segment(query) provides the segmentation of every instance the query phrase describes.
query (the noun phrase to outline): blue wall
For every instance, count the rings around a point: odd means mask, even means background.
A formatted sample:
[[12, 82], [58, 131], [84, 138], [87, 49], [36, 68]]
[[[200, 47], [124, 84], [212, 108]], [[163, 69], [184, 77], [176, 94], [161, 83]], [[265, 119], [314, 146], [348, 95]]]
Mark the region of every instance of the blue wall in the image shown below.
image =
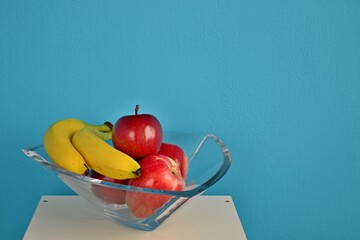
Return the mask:
[[65, 117], [76, 117], [92, 122], [115, 121], [120, 115], [132, 113], [135, 103], [141, 104], [143, 110], [157, 115], [166, 130], [190, 131], [195, 130], [211, 131], [220, 137], [229, 147], [233, 156], [233, 165], [227, 175], [209, 190], [208, 194], [227, 194], [233, 197], [248, 239], [360, 239], [360, 1], [91, 1], [23, 1], [1, 0], [0, 5], [0, 70], [1, 92], [0, 112], [1, 180], [1, 235], [3, 239], [18, 239], [23, 236], [40, 196], [47, 195], [74, 194], [59, 179], [31, 161], [19, 150], [23, 147], [40, 143], [44, 132], [50, 123]]

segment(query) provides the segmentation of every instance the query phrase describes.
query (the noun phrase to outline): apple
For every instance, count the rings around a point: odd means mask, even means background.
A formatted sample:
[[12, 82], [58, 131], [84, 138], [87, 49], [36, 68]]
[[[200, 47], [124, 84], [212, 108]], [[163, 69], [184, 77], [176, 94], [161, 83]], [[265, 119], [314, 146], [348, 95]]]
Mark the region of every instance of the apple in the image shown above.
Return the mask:
[[176, 161], [181, 172], [183, 179], [187, 179], [186, 178], [188, 171], [188, 159], [186, 154], [182, 148], [177, 145], [163, 142], [160, 148], [159, 153], [167, 156]]
[[[126, 202], [126, 191], [124, 190], [117, 189], [106, 186], [93, 184], [91, 188], [92, 191], [96, 197], [108, 203], [119, 204], [125, 204]], [[92, 170], [89, 175], [89, 176], [100, 180], [121, 184], [127, 184], [128, 180], [123, 180], [113, 179], [105, 176], [97, 172]]]
[[158, 119], [154, 116], [150, 114], [138, 114], [139, 106], [140, 105], [136, 105], [135, 110], [135, 115], [130, 115], [124, 116], [118, 119], [113, 127], [112, 140], [114, 147], [119, 150], [123, 152], [136, 159], [140, 159], [150, 155], [158, 153], [163, 139], [163, 132], [162, 127]]
[[[141, 176], [138, 178], [128, 180], [128, 185], [139, 187], [161, 190], [180, 191], [184, 189], [185, 183], [177, 164], [173, 159], [161, 154], [154, 154], [146, 157], [139, 161], [142, 171]], [[132, 191], [128, 191], [126, 197], [126, 202], [133, 215], [138, 218], [145, 218], [154, 214], [158, 208], [162, 207], [172, 196], [166, 195], [160, 195], [148, 193]]]

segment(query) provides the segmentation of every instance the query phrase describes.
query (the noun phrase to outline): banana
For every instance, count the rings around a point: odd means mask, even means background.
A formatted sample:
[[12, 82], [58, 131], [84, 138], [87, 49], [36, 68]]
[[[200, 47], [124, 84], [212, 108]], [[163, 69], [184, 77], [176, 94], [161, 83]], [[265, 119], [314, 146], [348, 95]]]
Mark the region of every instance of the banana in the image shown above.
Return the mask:
[[78, 174], [84, 174], [88, 169], [85, 161], [81, 154], [75, 149], [71, 142], [71, 139], [75, 132], [85, 127], [93, 128], [99, 130], [97, 131], [111, 132], [111, 126], [107, 123], [100, 125], [91, 125], [84, 122], [78, 119], [70, 118], [58, 121], [54, 123], [46, 130], [43, 141], [45, 149], [47, 153], [53, 162], [57, 165], [65, 169]]
[[72, 138], [72, 144], [84, 158], [86, 163], [90, 168], [103, 175], [110, 178], [117, 179], [130, 179], [138, 177], [140, 174], [140, 166], [137, 161], [128, 155], [118, 150], [106, 142], [107, 139], [111, 139], [111, 133], [107, 132], [102, 132], [92, 128], [88, 127], [84, 127], [75, 133]]

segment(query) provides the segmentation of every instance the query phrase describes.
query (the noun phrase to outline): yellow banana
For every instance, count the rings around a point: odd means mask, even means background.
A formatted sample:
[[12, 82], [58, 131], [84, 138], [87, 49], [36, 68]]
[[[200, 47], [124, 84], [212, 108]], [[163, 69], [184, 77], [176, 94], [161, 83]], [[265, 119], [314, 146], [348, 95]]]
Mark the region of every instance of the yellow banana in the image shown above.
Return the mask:
[[90, 125], [78, 119], [71, 118], [62, 120], [56, 122], [49, 127], [45, 133], [44, 138], [44, 146], [47, 153], [53, 162], [57, 165], [65, 169], [78, 174], [83, 174], [87, 171], [88, 167], [87, 167], [84, 159], [78, 151], [74, 147], [71, 142], [71, 139], [75, 132], [83, 128], [88, 126], [95, 129], [99, 131], [111, 132], [111, 126], [109, 126], [107, 122], [103, 125]]
[[75, 133], [72, 138], [72, 142], [73, 146], [77, 149], [84, 158], [88, 166], [97, 172], [107, 177], [115, 179], [130, 179], [138, 177], [140, 173], [140, 166], [136, 160], [124, 153], [118, 150], [106, 142], [107, 139], [111, 139], [111, 133], [107, 132], [102, 132], [88, 127], [84, 127]]

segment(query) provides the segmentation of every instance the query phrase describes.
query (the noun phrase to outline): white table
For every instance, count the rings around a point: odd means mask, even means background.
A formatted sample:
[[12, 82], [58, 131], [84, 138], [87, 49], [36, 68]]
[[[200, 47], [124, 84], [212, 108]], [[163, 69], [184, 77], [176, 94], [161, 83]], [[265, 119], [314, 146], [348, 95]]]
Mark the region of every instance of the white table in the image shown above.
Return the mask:
[[112, 239], [123, 240], [220, 240], [245, 240], [246, 238], [244, 231], [232, 200], [231, 196], [200, 196], [195, 198], [177, 212], [171, 216], [156, 229], [150, 232], [130, 228], [119, 224], [112, 221], [96, 211], [90, 204], [78, 196], [42, 196], [37, 207], [26, 232], [23, 239], [28, 240], [55, 239], [68, 240], [75, 239], [79, 240], [84, 239], [89, 240], [93, 239], [100, 240]]

